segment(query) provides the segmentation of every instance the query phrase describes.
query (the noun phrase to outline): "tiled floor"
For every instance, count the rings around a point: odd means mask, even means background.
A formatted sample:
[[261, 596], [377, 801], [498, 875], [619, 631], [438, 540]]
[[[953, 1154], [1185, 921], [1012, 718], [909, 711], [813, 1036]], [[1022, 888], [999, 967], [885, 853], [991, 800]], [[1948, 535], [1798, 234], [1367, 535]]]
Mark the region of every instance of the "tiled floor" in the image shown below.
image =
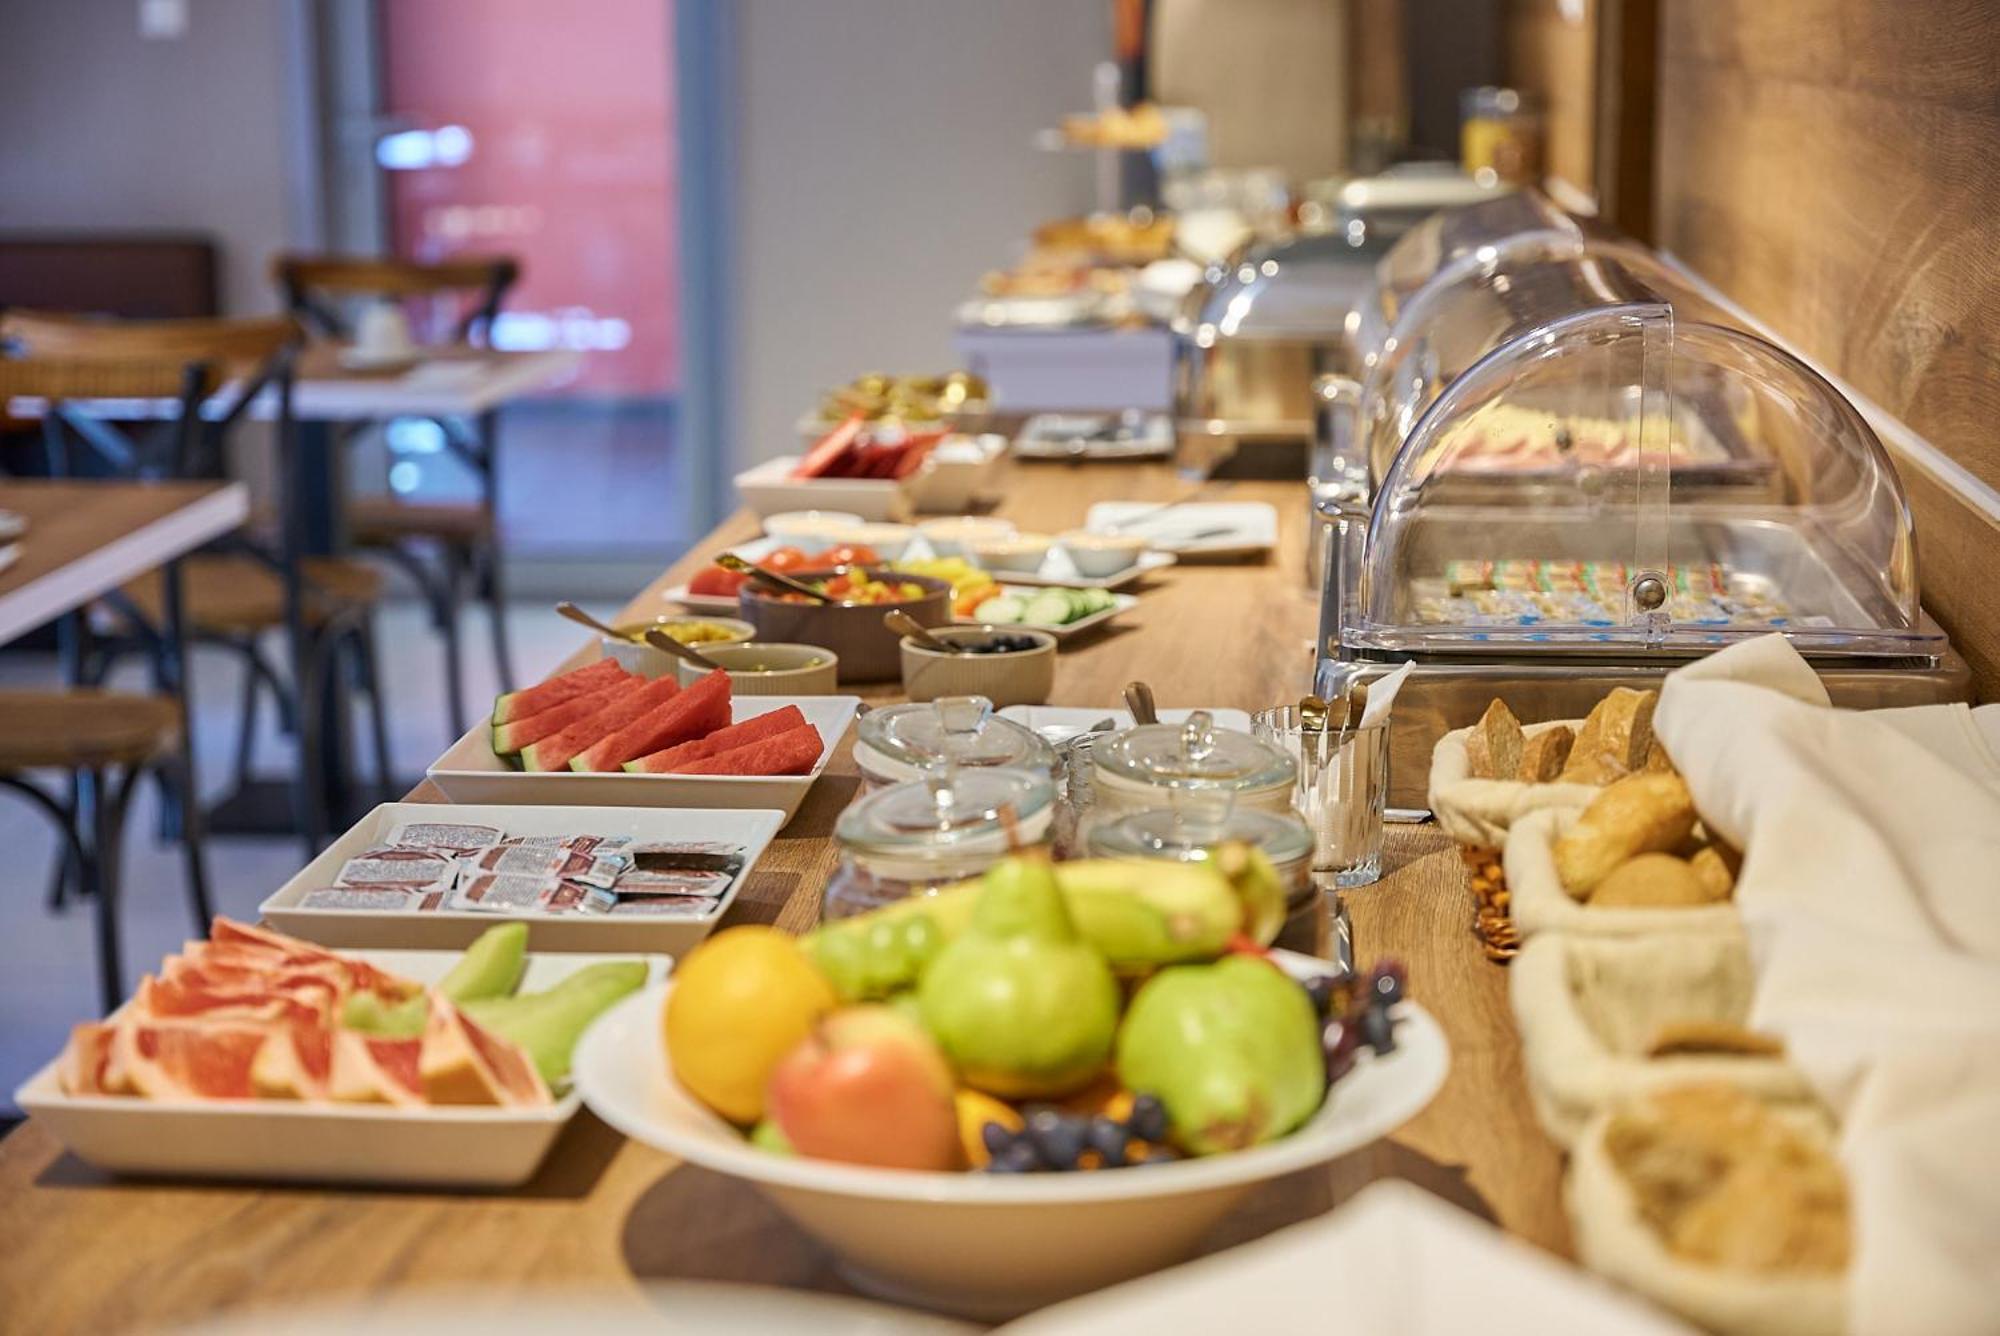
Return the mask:
[[[98, 997], [90, 910], [82, 904], [53, 915], [44, 906], [55, 837], [45, 818], [17, 798], [0, 792], [0, 849], [6, 850], [4, 884], [0, 889], [0, 1117], [12, 1111], [12, 1089], [60, 1048], [72, 1023], [96, 1015]], [[392, 754], [400, 776], [415, 777], [449, 744], [438, 642], [415, 605], [392, 602], [379, 613], [378, 633], [388, 691]], [[178, 847], [154, 841], [155, 790], [147, 784], [135, 799], [125, 846], [122, 925], [128, 985], [191, 934]], [[207, 847], [216, 910], [238, 917], [253, 917], [257, 904], [299, 868], [302, 855], [295, 837], [276, 839], [213, 838]], [[230, 785], [239, 679], [236, 659], [220, 652], [198, 651], [194, 664], [197, 765], [203, 788], [211, 797]], [[587, 636], [539, 604], [515, 607], [510, 616], [517, 670], [527, 680], [539, 679]], [[482, 613], [470, 611], [464, 625], [470, 709], [497, 691]], [[58, 681], [53, 656], [11, 655], [0, 659], [0, 686], [48, 685]], [[292, 748], [271, 726], [267, 709], [258, 770], [276, 775], [288, 772]], [[144, 686], [135, 664], [128, 679], [112, 685]], [[601, 617], [618, 611], [609, 603], [588, 609]]]

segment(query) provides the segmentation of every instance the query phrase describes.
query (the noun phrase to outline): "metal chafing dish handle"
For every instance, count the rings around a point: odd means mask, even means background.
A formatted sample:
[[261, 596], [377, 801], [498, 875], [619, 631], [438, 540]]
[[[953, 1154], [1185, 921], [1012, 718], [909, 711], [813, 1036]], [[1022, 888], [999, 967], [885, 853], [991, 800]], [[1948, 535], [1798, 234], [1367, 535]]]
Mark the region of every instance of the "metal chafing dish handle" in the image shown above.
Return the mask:
[[1366, 539], [1371, 517], [1370, 510], [1357, 499], [1333, 496], [1314, 497], [1312, 531], [1319, 567], [1323, 572], [1317, 650], [1318, 659], [1345, 659], [1351, 656], [1343, 643], [1342, 629], [1348, 600], [1358, 596]]

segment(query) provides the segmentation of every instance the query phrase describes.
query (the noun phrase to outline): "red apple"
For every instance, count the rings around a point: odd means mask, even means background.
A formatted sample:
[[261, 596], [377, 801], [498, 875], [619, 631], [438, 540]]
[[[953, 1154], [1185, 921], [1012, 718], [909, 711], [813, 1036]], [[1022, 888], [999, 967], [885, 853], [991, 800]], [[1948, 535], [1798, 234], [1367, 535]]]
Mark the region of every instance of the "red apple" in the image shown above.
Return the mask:
[[949, 1170], [961, 1167], [952, 1071], [941, 1052], [918, 1023], [887, 1005], [845, 1007], [826, 1016], [774, 1069], [767, 1092], [767, 1111], [799, 1154], [860, 1164], [920, 1170]]

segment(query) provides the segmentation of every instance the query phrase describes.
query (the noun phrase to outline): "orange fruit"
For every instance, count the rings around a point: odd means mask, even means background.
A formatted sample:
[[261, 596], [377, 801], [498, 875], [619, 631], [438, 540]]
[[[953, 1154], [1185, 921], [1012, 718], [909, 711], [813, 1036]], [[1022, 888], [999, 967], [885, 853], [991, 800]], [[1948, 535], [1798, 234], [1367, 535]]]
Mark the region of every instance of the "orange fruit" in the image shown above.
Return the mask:
[[832, 987], [789, 934], [763, 925], [727, 929], [695, 948], [676, 969], [663, 1016], [663, 1037], [675, 1079], [705, 1104], [740, 1126], [754, 1124], [764, 1115], [766, 1087], [772, 1070], [807, 1034], [818, 1019], [838, 1005]]

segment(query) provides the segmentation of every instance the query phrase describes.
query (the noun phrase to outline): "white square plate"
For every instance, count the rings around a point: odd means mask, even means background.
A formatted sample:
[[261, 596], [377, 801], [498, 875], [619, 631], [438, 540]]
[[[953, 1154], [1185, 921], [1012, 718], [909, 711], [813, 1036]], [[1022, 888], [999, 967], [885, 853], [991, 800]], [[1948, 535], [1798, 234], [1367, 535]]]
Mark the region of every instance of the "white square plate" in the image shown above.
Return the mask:
[[736, 476], [734, 481], [745, 503], [761, 518], [788, 511], [816, 509], [854, 513], [869, 521], [906, 521], [913, 514], [912, 492], [918, 477], [899, 479], [856, 479], [840, 478], [792, 479], [789, 475], [801, 457], [785, 456], [766, 461]]
[[[1114, 729], [1131, 727], [1132, 719], [1127, 710], [1045, 706], [1010, 706], [997, 711], [1000, 716], [1021, 724], [1052, 742], [1060, 742], [1079, 735], [1106, 718], [1113, 720]], [[1246, 711], [1216, 708], [1208, 711], [1216, 727], [1243, 732], [1251, 732], [1251, 719]], [[1160, 710], [1161, 722], [1174, 723], [1184, 721], [1193, 710]]]
[[[1143, 551], [1135, 563], [1106, 577], [1087, 577], [1080, 574], [1068, 554], [1058, 545], [1053, 545], [1037, 572], [991, 571], [995, 578], [1009, 584], [1086, 588], [1119, 589], [1136, 582], [1147, 575], [1174, 565], [1178, 559], [1171, 553], [1154, 550]], [[722, 615], [735, 615], [740, 607], [735, 597], [691, 595], [684, 583], [663, 591], [662, 597], [694, 611]], [[760, 562], [781, 544], [767, 535], [735, 546], [728, 550], [747, 561]], [[897, 561], [930, 559], [936, 554], [928, 541], [920, 534], [914, 536]]]
[[1084, 527], [1097, 532], [1117, 532], [1146, 538], [1154, 547], [1183, 556], [1242, 556], [1268, 552], [1278, 542], [1278, 517], [1275, 508], [1262, 502], [1218, 503], [1191, 502], [1169, 506], [1153, 502], [1101, 502], [1089, 507]]
[[[1113, 606], [1061, 626], [1032, 622], [1006, 623], [986, 623], [975, 617], [954, 618], [957, 625], [991, 625], [1002, 631], [1018, 626], [1045, 632], [1062, 642], [1100, 627], [1138, 604], [1138, 597], [1127, 594], [1112, 594]], [[994, 597], [1010, 595], [1026, 599], [1034, 597], [1042, 588], [1010, 584], [1000, 584]]]
[[482, 719], [433, 763], [426, 774], [453, 803], [527, 804], [558, 806], [622, 806], [705, 809], [776, 809], [789, 821], [852, 723], [861, 700], [854, 696], [737, 696], [732, 703], [733, 723], [793, 704], [821, 734], [825, 747], [809, 775], [760, 777], [517, 771], [492, 751], [490, 723]]
[[[545, 1109], [445, 1106], [405, 1109], [386, 1105], [313, 1103], [284, 1100], [150, 1100], [133, 1097], [64, 1094], [52, 1060], [15, 1091], [15, 1102], [75, 1155], [101, 1169], [122, 1174], [333, 1183], [505, 1188], [528, 1181], [581, 1103], [573, 1087]], [[667, 957], [628, 952], [616, 955], [558, 954], [529, 956], [521, 987], [539, 992], [584, 967], [608, 959], [647, 959], [650, 985], [661, 983], [671, 966]], [[381, 951], [354, 952], [359, 959], [423, 983], [437, 982], [458, 962], [458, 951]]]
[[[333, 948], [374, 947], [461, 949], [494, 924], [516, 920], [529, 924], [531, 948], [538, 951], [635, 951], [677, 954], [689, 950], [714, 928], [785, 818], [773, 810], [715, 811], [664, 810], [650, 807], [494, 806], [393, 803], [377, 806], [258, 907], [260, 915], [279, 931]], [[299, 907], [302, 897], [333, 884], [343, 862], [384, 843], [391, 829], [410, 821], [467, 823], [495, 827], [512, 836], [576, 834], [627, 835], [646, 841], [727, 843], [744, 849], [744, 868], [704, 918], [686, 920], [584, 913], [487, 913], [468, 911], [366, 911]]]
[[1098, 435], [1117, 415], [1103, 414], [1042, 414], [1029, 418], [1012, 444], [1015, 458], [1034, 460], [1133, 460], [1171, 456], [1177, 446], [1172, 418], [1165, 414], [1138, 415], [1143, 419], [1135, 427], [1129, 422], [1117, 424], [1126, 434]]

